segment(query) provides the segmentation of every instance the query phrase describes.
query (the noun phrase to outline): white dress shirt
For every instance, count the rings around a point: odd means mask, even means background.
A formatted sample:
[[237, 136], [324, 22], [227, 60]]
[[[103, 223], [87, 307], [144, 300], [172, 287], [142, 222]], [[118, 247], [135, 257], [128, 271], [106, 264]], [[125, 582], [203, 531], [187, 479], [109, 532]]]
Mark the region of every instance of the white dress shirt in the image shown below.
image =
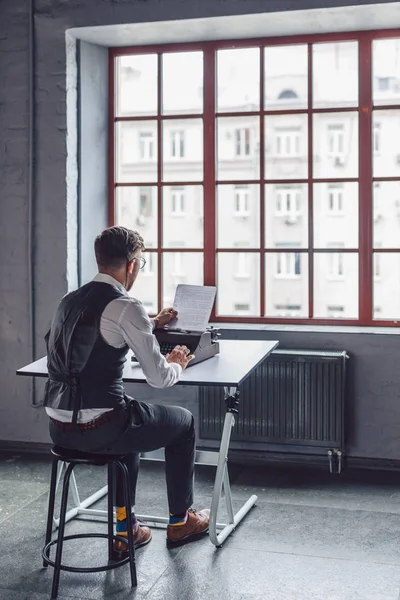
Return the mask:
[[[153, 319], [150, 319], [140, 301], [129, 296], [122, 284], [109, 275], [98, 273], [92, 281], [96, 282], [107, 283], [114, 286], [123, 293], [125, 297], [112, 300], [106, 307], [102, 315], [100, 325], [100, 331], [103, 338], [108, 344], [116, 348], [120, 348], [126, 345], [132, 350], [142, 369], [148, 384], [156, 388], [167, 388], [173, 386], [180, 378], [182, 371], [181, 366], [175, 363], [168, 363], [160, 351], [159, 345], [153, 333], [155, 324]], [[108, 410], [100, 409], [85, 409], [78, 412], [78, 423], [84, 423], [94, 419]], [[47, 413], [51, 418], [64, 422], [72, 422], [72, 411], [46, 408]]]

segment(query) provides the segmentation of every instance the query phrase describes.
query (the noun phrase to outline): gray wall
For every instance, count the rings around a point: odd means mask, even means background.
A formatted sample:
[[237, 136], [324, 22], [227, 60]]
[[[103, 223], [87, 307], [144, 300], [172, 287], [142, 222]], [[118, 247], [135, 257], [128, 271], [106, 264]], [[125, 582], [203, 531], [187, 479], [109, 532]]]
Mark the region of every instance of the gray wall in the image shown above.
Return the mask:
[[[85, 270], [81, 277], [87, 279], [91, 268], [88, 242], [93, 238], [88, 225], [97, 196], [105, 195], [104, 163], [93, 162], [77, 182], [67, 174], [66, 115], [66, 90], [74, 92], [74, 81], [66, 83], [65, 31], [73, 27], [191, 18], [350, 5], [375, 4], [371, 1], [309, 0], [161, 0], [77, 0], [73, 2], [62, 0], [35, 0], [36, 61], [35, 66], [36, 117], [35, 184], [37, 201], [35, 212], [35, 319], [37, 334], [37, 357], [44, 353], [43, 339], [58, 300], [68, 290], [68, 281], [74, 281], [73, 267], [76, 263], [77, 233], [73, 208], [66, 201], [66, 183], [82, 193], [80, 206], [83, 244], [81, 250]], [[17, 368], [30, 361], [28, 285], [28, 32], [29, 0], [0, 0], [0, 349], [0, 440], [39, 442], [47, 441], [47, 423], [43, 412], [30, 408], [30, 382], [14, 375]], [[355, 456], [400, 458], [399, 424], [400, 412], [397, 389], [400, 385], [398, 339], [397, 335], [350, 334], [333, 332], [328, 333], [296, 331], [273, 333], [269, 331], [245, 333], [244, 329], [234, 335], [278, 337], [283, 347], [326, 347], [345, 348], [351, 355], [351, 393], [349, 397], [351, 424], [350, 452]], [[104, 146], [106, 142], [105, 122], [99, 112], [90, 114], [90, 98], [103, 84], [106, 74], [97, 61], [104, 50], [86, 46], [80, 49], [82, 64], [98, 64], [89, 85], [82, 86], [81, 97], [77, 99], [85, 115], [86, 129], [82, 129], [82, 157], [90, 155], [91, 136], [98, 136], [97, 143]], [[95, 217], [94, 228], [102, 225], [106, 216], [103, 209]], [[169, 390], [168, 399], [182, 398], [183, 391]], [[136, 389], [137, 396], [149, 397], [149, 388]], [[190, 391], [190, 405], [195, 402], [195, 391]]]

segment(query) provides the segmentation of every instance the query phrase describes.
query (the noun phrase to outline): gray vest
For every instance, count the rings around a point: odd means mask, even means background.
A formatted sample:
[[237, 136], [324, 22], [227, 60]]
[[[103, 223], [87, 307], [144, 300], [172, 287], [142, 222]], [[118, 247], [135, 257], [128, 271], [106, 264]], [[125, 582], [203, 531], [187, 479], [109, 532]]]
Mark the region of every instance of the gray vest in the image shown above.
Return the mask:
[[106, 283], [91, 282], [65, 296], [59, 304], [49, 332], [46, 336], [47, 355], [49, 378], [46, 384], [44, 406], [52, 408], [73, 411], [73, 422], [76, 422], [78, 411], [82, 409], [112, 409], [124, 404], [124, 389], [122, 380], [123, 368], [129, 347], [115, 348], [105, 342], [100, 332], [100, 319], [105, 308], [112, 300], [125, 296], [117, 288]]

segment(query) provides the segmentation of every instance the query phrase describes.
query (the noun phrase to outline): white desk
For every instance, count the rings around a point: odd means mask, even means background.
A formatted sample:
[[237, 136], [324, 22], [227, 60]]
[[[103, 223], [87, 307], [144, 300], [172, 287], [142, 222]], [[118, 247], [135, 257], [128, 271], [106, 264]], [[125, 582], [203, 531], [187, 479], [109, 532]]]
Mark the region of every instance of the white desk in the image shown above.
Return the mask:
[[[254, 505], [258, 497], [254, 495], [247, 500], [235, 515], [233, 511], [231, 491], [228, 470], [228, 454], [231, 432], [239, 407], [239, 397], [237, 388], [268, 356], [278, 345], [278, 341], [222, 340], [220, 344], [221, 350], [220, 354], [208, 360], [188, 368], [183, 372], [181, 380], [175, 385], [208, 386], [224, 386], [226, 412], [219, 451], [200, 451], [196, 453], [196, 463], [216, 466], [216, 473], [210, 513], [210, 527], [209, 534], [211, 542], [216, 546], [220, 546]], [[107, 493], [107, 485], [81, 502], [75, 478], [71, 477], [71, 487], [75, 506], [67, 513], [67, 520], [85, 515], [97, 520], [107, 520], [107, 511], [89, 508]], [[123, 378], [126, 383], [146, 383], [145, 377], [138, 363], [132, 363], [129, 356], [124, 368]], [[47, 377], [47, 361], [45, 357], [18, 370], [17, 374], [22, 376]], [[223, 489], [224, 491], [229, 524], [217, 523], [218, 509]], [[140, 520], [164, 526], [168, 523], [168, 519], [146, 515], [137, 515]], [[61, 468], [58, 475], [58, 482], [61, 476]], [[240, 401], [247, 401], [242, 396]], [[54, 521], [58, 527], [58, 520]]]

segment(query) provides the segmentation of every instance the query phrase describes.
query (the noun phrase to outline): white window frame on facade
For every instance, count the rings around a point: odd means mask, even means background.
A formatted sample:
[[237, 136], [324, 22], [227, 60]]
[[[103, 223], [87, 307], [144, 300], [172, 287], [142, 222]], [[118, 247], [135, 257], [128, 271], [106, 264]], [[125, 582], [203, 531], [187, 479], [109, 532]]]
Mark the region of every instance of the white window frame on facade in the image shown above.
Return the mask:
[[151, 186], [146, 187], [142, 186], [139, 189], [139, 207], [140, 217], [147, 218], [152, 216], [152, 204], [153, 194]]
[[237, 259], [235, 263], [235, 272], [234, 277], [238, 279], [249, 279], [251, 275], [250, 270], [250, 259], [249, 261], [250, 254], [246, 252], [239, 252], [237, 255]]
[[301, 155], [302, 140], [301, 137], [301, 126], [288, 126], [286, 127], [277, 127], [275, 130], [275, 155], [281, 157], [297, 157]]
[[[344, 263], [344, 253], [339, 251], [337, 252], [332, 252], [327, 255], [327, 278], [330, 280], [344, 280], [344, 270], [345, 272]], [[337, 248], [345, 247], [343, 243], [332, 243], [327, 245], [328, 247]]]
[[345, 309], [345, 307], [341, 305], [328, 305], [327, 308], [328, 318], [343, 318]]
[[291, 186], [286, 186], [282, 185], [276, 187], [275, 197], [276, 201], [275, 203], [276, 213], [277, 216], [290, 217], [296, 218], [301, 214], [302, 198], [303, 195], [301, 187]]
[[251, 156], [251, 143], [252, 139], [251, 130], [248, 126], [234, 129], [234, 147], [235, 149], [234, 153], [236, 158], [245, 158]]
[[328, 184], [327, 191], [327, 211], [330, 215], [343, 216], [344, 212], [344, 187], [340, 184]]
[[170, 154], [171, 158], [177, 160], [185, 158], [186, 149], [185, 136], [185, 130], [170, 130]]
[[145, 257], [146, 262], [141, 272], [143, 276], [150, 277], [154, 275], [154, 262], [156, 258], [156, 254], [152, 252], [149, 252], [144, 254], [144, 259]]
[[185, 191], [184, 187], [172, 187], [170, 192], [171, 204], [171, 208], [170, 212], [171, 216], [177, 217], [181, 217], [185, 215]]
[[[381, 258], [382, 254], [378, 252], [374, 252], [373, 257], [373, 273], [374, 281], [379, 281], [381, 278], [381, 273], [382, 263]], [[382, 245], [380, 244], [375, 243], [375, 249], [378, 250], [380, 249]]]
[[171, 275], [178, 278], [182, 278], [186, 276], [185, 272], [183, 271], [182, 262], [182, 252], [175, 252], [173, 256], [173, 271]]
[[343, 123], [329, 123], [327, 126], [327, 137], [328, 155], [332, 158], [336, 158], [343, 159], [345, 152], [345, 127]]
[[235, 185], [234, 188], [234, 215], [238, 217], [248, 217], [250, 214], [250, 191], [249, 186], [245, 185]]
[[[281, 279], [299, 279], [301, 276], [301, 253], [293, 251], [293, 252], [278, 252], [275, 255], [275, 277]], [[301, 244], [277, 244], [276, 247], [287, 248], [292, 247], [298, 248]], [[296, 273], [296, 266], [298, 266], [298, 273]]]
[[154, 132], [146, 130], [142, 130], [144, 131], [139, 131], [139, 159], [142, 161], [150, 161], [155, 159], [154, 152]]
[[[235, 304], [234, 303], [234, 307], [233, 311], [234, 315], [241, 316], [246, 316], [251, 314], [251, 310], [250, 305], [251, 304], [243, 302]], [[241, 305], [249, 307], [246, 309], [237, 309], [236, 306], [240, 306]]]
[[373, 126], [373, 133], [372, 131], [373, 138], [372, 142], [373, 148], [373, 152], [375, 155], [379, 155], [381, 151], [381, 123], [376, 121], [374, 121]]
[[274, 308], [276, 312], [274, 316], [285, 318], [290, 318], [297, 317], [301, 316], [301, 310], [302, 308], [300, 304], [276, 304]]

